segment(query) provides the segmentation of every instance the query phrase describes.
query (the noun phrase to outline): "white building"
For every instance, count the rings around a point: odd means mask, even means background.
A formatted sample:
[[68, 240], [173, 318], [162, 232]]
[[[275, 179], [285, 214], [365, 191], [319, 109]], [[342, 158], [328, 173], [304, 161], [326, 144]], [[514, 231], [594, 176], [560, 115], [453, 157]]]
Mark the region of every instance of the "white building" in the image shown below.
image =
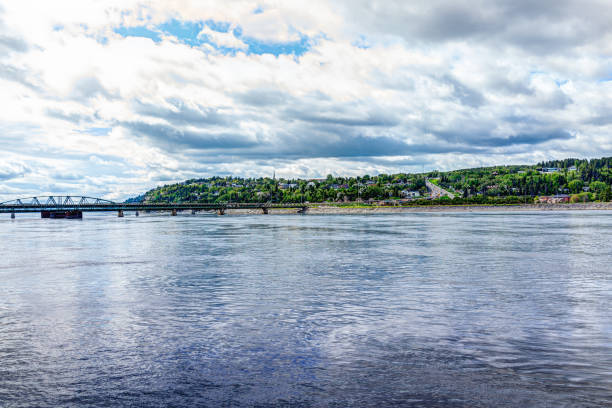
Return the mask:
[[416, 198], [420, 197], [420, 192], [418, 191], [414, 191], [404, 190], [400, 192], [401, 196], [405, 198]]

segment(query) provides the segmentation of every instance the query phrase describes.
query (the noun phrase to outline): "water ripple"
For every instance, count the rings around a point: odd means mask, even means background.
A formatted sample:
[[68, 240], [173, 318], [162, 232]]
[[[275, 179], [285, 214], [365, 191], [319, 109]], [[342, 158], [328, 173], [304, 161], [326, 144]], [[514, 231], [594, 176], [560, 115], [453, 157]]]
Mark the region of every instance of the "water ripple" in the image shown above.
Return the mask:
[[0, 265], [0, 406], [22, 407], [91, 406], [263, 406], [566, 407], [604, 407], [612, 405], [612, 246], [603, 237], [612, 233], [612, 217], [603, 212], [551, 213], [452, 213], [351, 216], [165, 216], [118, 217], [95, 215], [76, 223], [26, 218], [0, 221], [3, 256]]

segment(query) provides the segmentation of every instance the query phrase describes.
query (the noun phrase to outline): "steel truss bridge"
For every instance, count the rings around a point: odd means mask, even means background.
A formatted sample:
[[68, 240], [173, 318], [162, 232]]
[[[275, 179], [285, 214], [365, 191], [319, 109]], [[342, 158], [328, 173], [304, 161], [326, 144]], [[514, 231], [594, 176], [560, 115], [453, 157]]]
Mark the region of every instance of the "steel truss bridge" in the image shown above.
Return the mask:
[[0, 213], [9, 213], [13, 219], [17, 213], [33, 213], [40, 212], [43, 218], [81, 218], [83, 212], [117, 212], [120, 218], [126, 210], [137, 213], [143, 211], [167, 211], [174, 215], [181, 211], [191, 210], [192, 212], [201, 211], [214, 211], [223, 216], [226, 210], [235, 209], [261, 210], [266, 215], [269, 209], [280, 208], [292, 208], [304, 213], [309, 206], [304, 204], [284, 204], [267, 202], [263, 203], [143, 203], [119, 203], [99, 198], [80, 196], [47, 196], [45, 197], [33, 197], [17, 199], [0, 203]]

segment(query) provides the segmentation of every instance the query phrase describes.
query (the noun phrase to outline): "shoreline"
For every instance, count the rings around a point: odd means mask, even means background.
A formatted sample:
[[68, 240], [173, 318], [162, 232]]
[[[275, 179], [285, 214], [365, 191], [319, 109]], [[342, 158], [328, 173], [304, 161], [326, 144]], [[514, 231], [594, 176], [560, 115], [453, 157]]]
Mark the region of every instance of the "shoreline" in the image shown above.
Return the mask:
[[[440, 212], [481, 212], [492, 211], [515, 212], [542, 211], [572, 211], [591, 210], [608, 211], [612, 210], [612, 202], [593, 202], [591, 203], [551, 204], [522, 204], [500, 205], [458, 205], [402, 206], [345, 207], [330, 205], [320, 205], [309, 207], [305, 214], [374, 214], [397, 213]], [[296, 209], [269, 208], [269, 214], [297, 214]], [[261, 210], [226, 210], [226, 214], [262, 214]]]

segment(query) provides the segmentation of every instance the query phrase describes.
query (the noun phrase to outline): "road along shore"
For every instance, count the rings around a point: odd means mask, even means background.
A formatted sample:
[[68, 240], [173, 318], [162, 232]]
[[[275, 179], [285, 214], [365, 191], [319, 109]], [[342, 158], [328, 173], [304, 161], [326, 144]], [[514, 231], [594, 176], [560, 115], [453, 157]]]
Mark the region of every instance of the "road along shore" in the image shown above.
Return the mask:
[[[428, 206], [424, 205], [416, 206], [372, 206], [346, 207], [322, 204], [313, 206], [308, 208], [305, 214], [373, 214], [394, 213], [417, 212], [513, 212], [540, 211], [568, 211], [591, 210], [612, 210], [612, 202], [603, 203], [595, 202], [593, 203], [551, 204], [529, 204], [507, 205], [434, 205]], [[296, 209], [270, 208], [268, 214], [297, 214]], [[226, 214], [262, 214], [261, 210], [226, 210]]]

